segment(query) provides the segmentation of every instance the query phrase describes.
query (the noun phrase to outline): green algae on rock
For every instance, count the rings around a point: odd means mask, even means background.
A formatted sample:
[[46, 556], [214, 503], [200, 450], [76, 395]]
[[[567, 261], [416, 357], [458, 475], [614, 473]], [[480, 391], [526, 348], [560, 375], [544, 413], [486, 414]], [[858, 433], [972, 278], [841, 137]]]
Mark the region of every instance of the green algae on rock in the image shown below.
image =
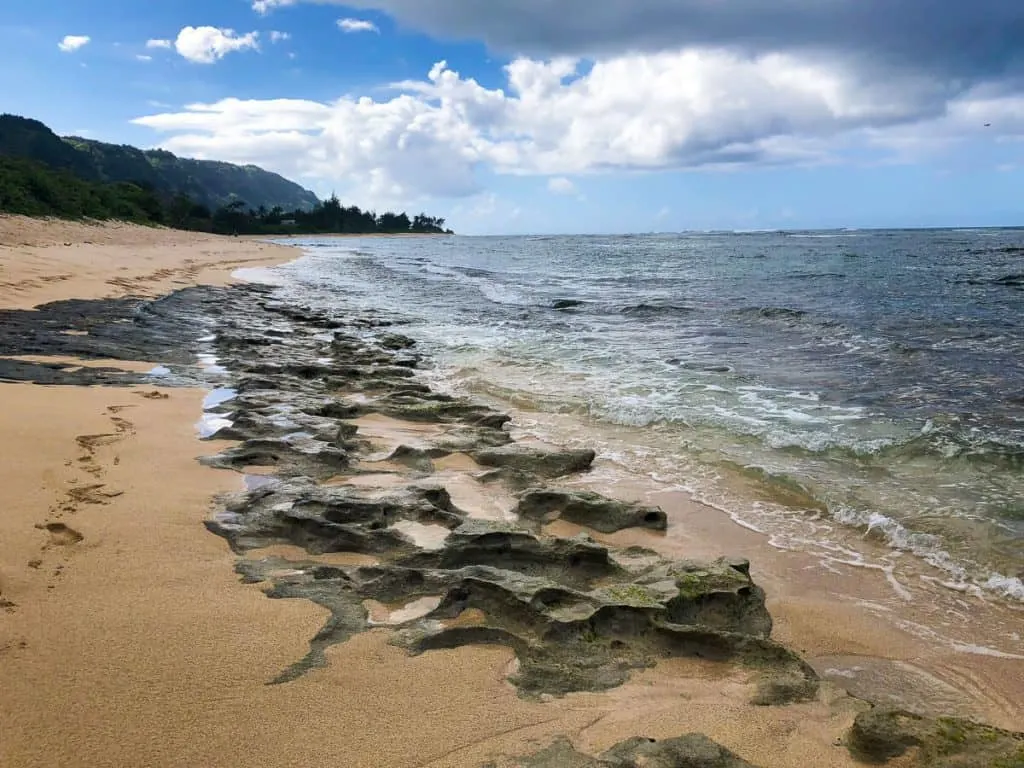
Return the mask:
[[858, 715], [847, 736], [847, 748], [855, 758], [865, 763], [882, 764], [911, 752], [913, 762], [901, 765], [915, 765], [924, 768], [1024, 768], [1024, 733], [1006, 731], [966, 720], [953, 718], [928, 719], [902, 710], [876, 707]]
[[754, 768], [750, 764], [702, 734], [689, 734], [679, 737], [660, 741], [639, 737], [635, 737], [619, 743], [595, 758], [577, 751], [567, 739], [560, 738], [547, 748], [531, 756], [521, 758], [513, 764], [518, 768]]

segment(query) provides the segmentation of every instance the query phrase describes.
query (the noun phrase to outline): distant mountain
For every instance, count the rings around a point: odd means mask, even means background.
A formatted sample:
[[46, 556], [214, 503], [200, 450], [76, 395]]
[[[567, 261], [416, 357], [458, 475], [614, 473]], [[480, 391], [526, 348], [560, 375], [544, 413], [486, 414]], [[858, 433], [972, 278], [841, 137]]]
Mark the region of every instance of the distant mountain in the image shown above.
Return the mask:
[[221, 162], [181, 158], [162, 150], [141, 150], [132, 146], [110, 144], [77, 137], [60, 138], [44, 124], [36, 120], [5, 114], [0, 116], [0, 157], [32, 160], [59, 171], [67, 171], [82, 180], [101, 183], [129, 182], [167, 196], [185, 195], [197, 203], [215, 209], [238, 200], [255, 209], [312, 210], [319, 202], [315, 194], [279, 175], [251, 165], [242, 166]]

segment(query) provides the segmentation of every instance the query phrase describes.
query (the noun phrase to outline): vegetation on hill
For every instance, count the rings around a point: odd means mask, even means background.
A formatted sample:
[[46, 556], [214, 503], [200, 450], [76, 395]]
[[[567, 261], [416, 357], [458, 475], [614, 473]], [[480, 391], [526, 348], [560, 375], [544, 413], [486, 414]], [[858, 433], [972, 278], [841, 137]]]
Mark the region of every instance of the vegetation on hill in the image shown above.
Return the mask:
[[[248, 174], [267, 190], [267, 176], [305, 192], [293, 183], [255, 167], [179, 159], [167, 152], [152, 152], [77, 139], [62, 140], [39, 121], [0, 115], [0, 212], [67, 218], [114, 219], [222, 234], [447, 233], [444, 219], [420, 214], [410, 219], [406, 213], [362, 211], [358, 206], [343, 206], [335, 195], [323, 203], [312, 196], [293, 206], [257, 204], [253, 208], [232, 186], [240, 174]], [[208, 188], [188, 169], [197, 164], [215, 172]], [[215, 206], [205, 201], [213, 198], [228, 201]]]
[[164, 205], [153, 191], [134, 184], [124, 182], [102, 184], [81, 179], [67, 170], [53, 169], [33, 161], [0, 156], [0, 212], [22, 214], [30, 216], [53, 216], [65, 218], [117, 219], [147, 224], [165, 224]]
[[249, 205], [311, 210], [319, 201], [315, 194], [281, 176], [251, 165], [241, 166], [220, 162], [180, 158], [169, 152], [158, 150], [142, 150], [135, 147], [105, 143], [77, 137], [61, 138], [39, 121], [8, 114], [0, 115], [0, 155], [37, 161], [52, 168], [66, 170], [84, 180], [109, 183], [128, 182], [150, 187], [162, 195], [184, 194], [202, 205], [215, 208], [237, 200], [245, 200]]

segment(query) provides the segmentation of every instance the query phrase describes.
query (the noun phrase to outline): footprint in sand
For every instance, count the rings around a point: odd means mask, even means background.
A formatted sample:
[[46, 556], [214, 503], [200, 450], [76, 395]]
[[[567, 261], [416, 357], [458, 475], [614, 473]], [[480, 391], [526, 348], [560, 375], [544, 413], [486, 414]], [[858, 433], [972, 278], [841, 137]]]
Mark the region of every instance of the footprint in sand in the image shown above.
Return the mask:
[[72, 500], [79, 503], [100, 505], [107, 504], [108, 500], [123, 495], [124, 492], [119, 490], [103, 490], [107, 487], [103, 484], [93, 484], [95, 485], [83, 486], [74, 488], [67, 492], [67, 496]]
[[53, 522], [42, 526], [50, 535], [50, 543], [46, 546], [72, 546], [79, 543], [84, 540], [84, 536], [79, 532], [63, 523]]
[[152, 400], [165, 399], [169, 399], [170, 395], [156, 391], [151, 391], [149, 392], [136, 392], [135, 394], [146, 399]]
[[99, 447], [115, 443], [122, 439], [122, 434], [96, 434], [92, 435], [81, 435], [76, 437], [76, 441], [80, 447], [92, 453]]
[[1, 655], [27, 649], [28, 647], [28, 641], [21, 639], [17, 639], [15, 640], [11, 640], [0, 644], [0, 655]]

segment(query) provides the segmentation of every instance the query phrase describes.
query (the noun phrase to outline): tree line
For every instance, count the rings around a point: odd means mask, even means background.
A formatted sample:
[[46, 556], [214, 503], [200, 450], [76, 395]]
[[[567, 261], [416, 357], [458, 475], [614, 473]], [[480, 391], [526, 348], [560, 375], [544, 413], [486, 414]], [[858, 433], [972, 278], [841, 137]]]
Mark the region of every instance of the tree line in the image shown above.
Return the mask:
[[147, 182], [99, 182], [83, 179], [66, 170], [49, 167], [33, 160], [0, 156], [0, 212], [74, 219], [116, 219], [138, 223], [220, 234], [359, 234], [452, 233], [445, 226], [445, 219], [420, 213], [411, 218], [405, 213], [364, 211], [356, 206], [343, 206], [335, 195], [308, 210], [300, 209], [289, 211], [261, 206], [254, 209], [237, 199], [213, 210], [184, 194], [163, 194]]
[[185, 228], [191, 228], [196, 223], [205, 224], [205, 216], [209, 215], [209, 230], [221, 234], [369, 234], [376, 233], [399, 234], [409, 233], [430, 234], [452, 234], [445, 227], [446, 219], [420, 213], [411, 218], [405, 213], [364, 211], [357, 206], [345, 206], [333, 195], [309, 210], [284, 211], [280, 206], [269, 209], [263, 206], [256, 209], [249, 208], [244, 201], [237, 200], [219, 208], [211, 213], [202, 206], [192, 206], [186, 213], [187, 198], [176, 198], [176, 212], [181, 216]]

